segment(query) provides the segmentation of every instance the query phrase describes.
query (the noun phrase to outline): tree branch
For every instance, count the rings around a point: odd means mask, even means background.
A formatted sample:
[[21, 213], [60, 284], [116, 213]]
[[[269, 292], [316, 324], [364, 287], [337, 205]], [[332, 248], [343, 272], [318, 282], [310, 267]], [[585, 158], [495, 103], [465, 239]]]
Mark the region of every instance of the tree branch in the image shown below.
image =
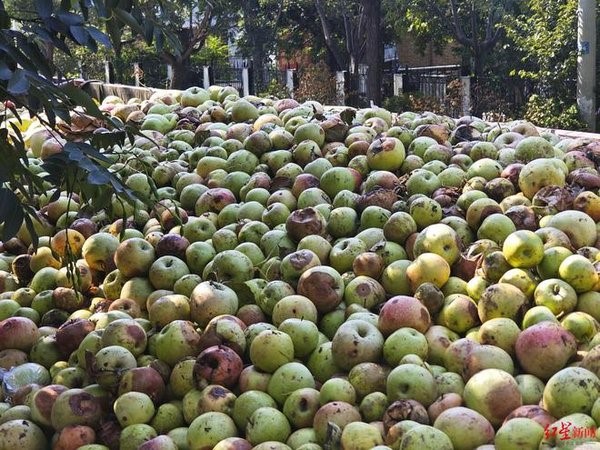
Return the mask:
[[340, 48], [334, 38], [323, 6], [322, 0], [315, 0], [314, 4], [320, 19], [321, 25], [322, 30], [326, 45], [332, 54], [334, 58], [339, 69], [344, 69], [345, 66], [344, 59], [341, 54]]
[[460, 24], [458, 9], [457, 5], [456, 0], [450, 0], [451, 12], [453, 25], [455, 36], [458, 42], [467, 47], [472, 45], [472, 40], [468, 39], [463, 30]]
[[189, 58], [199, 43], [203, 43], [206, 39], [209, 33], [209, 28], [212, 18], [213, 6], [209, 1], [204, 10], [202, 20], [197, 26], [192, 28], [192, 35], [188, 44], [187, 48], [182, 52], [181, 59], [185, 61], [185, 60]]

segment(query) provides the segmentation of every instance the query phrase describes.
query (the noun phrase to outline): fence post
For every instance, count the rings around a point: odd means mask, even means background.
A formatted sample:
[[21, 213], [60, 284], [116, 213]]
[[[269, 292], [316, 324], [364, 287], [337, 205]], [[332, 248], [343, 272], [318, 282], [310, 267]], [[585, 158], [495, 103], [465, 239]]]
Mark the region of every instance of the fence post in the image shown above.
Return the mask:
[[243, 92], [243, 96], [247, 96], [250, 95], [250, 87], [249, 76], [249, 72], [247, 67], [242, 68], [242, 80]]
[[399, 95], [403, 93], [403, 75], [399, 73], [394, 73], [393, 83], [394, 95]]
[[107, 83], [111, 83], [111, 77], [110, 62], [107, 60], [105, 60], [104, 63], [104, 68], [105, 82]]
[[210, 85], [210, 75], [209, 66], [205, 66], [207, 65], [203, 66], [203, 85], [204, 89], [208, 89]]
[[135, 86], [138, 87], [140, 86], [140, 68], [139, 63], [135, 62], [137, 63], [133, 63], [134, 68], [134, 72]]
[[345, 105], [345, 79], [346, 71], [336, 71], [336, 98], [338, 105]]
[[467, 116], [471, 114], [471, 78], [468, 76], [461, 76], [460, 78], [462, 90], [462, 99], [461, 103], [462, 109], [462, 115]]
[[291, 98], [293, 98], [294, 94], [294, 71], [291, 69], [287, 69], [286, 72], [286, 86], [289, 91]]
[[167, 86], [171, 86], [172, 85], [173, 75], [173, 68], [171, 64], [167, 65]]

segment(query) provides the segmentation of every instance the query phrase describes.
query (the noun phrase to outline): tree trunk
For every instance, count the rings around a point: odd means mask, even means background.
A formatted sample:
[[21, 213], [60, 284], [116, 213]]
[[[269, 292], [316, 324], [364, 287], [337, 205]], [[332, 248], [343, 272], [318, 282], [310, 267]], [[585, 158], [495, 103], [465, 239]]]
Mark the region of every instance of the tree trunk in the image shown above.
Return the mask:
[[198, 85], [200, 83], [195, 79], [196, 75], [189, 67], [187, 63], [178, 58], [171, 63], [172, 71], [172, 77], [170, 85], [170, 89], [178, 89], [182, 90], [194, 85]]
[[382, 16], [381, 11], [381, 0], [361, 0], [364, 10], [366, 22], [366, 38], [365, 61], [368, 66], [367, 77], [367, 99], [380, 106], [382, 99], [382, 91], [383, 53], [383, 35], [381, 21]]

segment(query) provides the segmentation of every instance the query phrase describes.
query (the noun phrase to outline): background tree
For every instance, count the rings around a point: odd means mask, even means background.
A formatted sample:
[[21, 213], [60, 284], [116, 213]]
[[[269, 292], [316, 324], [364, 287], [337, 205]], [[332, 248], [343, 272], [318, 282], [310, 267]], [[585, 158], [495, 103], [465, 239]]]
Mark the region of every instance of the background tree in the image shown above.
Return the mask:
[[[203, 46], [213, 27], [218, 27], [217, 23], [220, 17], [219, 13], [223, 13], [227, 10], [228, 2], [216, 0], [167, 0], [160, 2], [148, 0], [142, 4], [144, 16], [153, 18], [152, 23], [160, 22], [162, 26], [169, 29], [171, 34], [175, 39], [168, 41], [163, 41], [159, 36], [155, 40], [157, 52], [162, 60], [172, 68], [172, 76], [169, 88], [181, 89], [193, 84], [198, 84], [197, 74], [193, 72], [189, 58]], [[146, 27], [142, 30], [134, 30], [148, 38], [153, 35], [154, 27]]]
[[523, 8], [523, 12], [517, 16], [507, 17], [503, 26], [506, 31], [508, 39], [502, 51], [512, 55], [513, 64], [509, 69], [513, 75], [536, 82], [541, 93], [545, 96], [569, 97], [575, 99], [575, 84], [577, 69], [577, 0], [567, 0], [560, 2], [552, 2], [541, 0], [527, 0]]
[[382, 19], [382, 4], [381, 0], [361, 0], [364, 15], [366, 35], [365, 44], [365, 62], [368, 66], [367, 77], [367, 98], [376, 104], [381, 106], [382, 96], [382, 86], [383, 65], [384, 57]]
[[505, 18], [514, 14], [518, 11], [518, 0], [384, 0], [387, 21], [398, 37], [407, 31], [413, 33], [421, 43], [428, 42], [439, 48], [453, 40], [460, 45], [463, 55], [475, 76], [479, 76], [484, 73], [489, 57], [503, 37], [504, 33], [502, 23]]

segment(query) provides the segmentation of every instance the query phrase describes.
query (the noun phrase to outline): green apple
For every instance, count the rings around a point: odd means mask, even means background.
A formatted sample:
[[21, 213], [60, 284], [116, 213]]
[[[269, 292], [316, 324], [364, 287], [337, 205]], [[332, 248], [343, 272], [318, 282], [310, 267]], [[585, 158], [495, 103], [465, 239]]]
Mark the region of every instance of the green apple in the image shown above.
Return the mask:
[[598, 282], [599, 277], [593, 263], [587, 258], [578, 254], [574, 254], [566, 257], [561, 263], [558, 269], [558, 274], [560, 278], [566, 282], [578, 293], [583, 293], [592, 290]]
[[424, 406], [427, 407], [437, 399], [437, 387], [433, 375], [426, 369], [416, 364], [407, 363], [409, 364], [402, 364], [396, 367], [389, 373], [387, 381], [387, 396], [390, 401], [406, 399], [416, 400]]
[[211, 98], [209, 92], [202, 88], [198, 87], [190, 87], [182, 92], [181, 95], [180, 104], [184, 107], [189, 106], [196, 107], [203, 104], [203, 103]]
[[544, 306], [550, 309], [556, 316], [563, 315], [572, 311], [575, 309], [578, 301], [577, 293], [571, 285], [565, 281], [555, 278], [550, 278], [540, 282], [534, 292], [534, 303], [539, 306]]
[[579, 413], [590, 414], [594, 403], [600, 394], [600, 379], [592, 372], [586, 369], [579, 367], [567, 367], [557, 372], [548, 380], [544, 389], [543, 398], [543, 404], [545, 409], [555, 417], [563, 417], [573, 413]]
[[190, 450], [202, 450], [214, 447], [219, 441], [231, 437], [236, 437], [238, 433], [237, 428], [233, 420], [226, 414], [219, 412], [206, 412], [193, 420], [188, 429], [187, 436], [187, 445]]

